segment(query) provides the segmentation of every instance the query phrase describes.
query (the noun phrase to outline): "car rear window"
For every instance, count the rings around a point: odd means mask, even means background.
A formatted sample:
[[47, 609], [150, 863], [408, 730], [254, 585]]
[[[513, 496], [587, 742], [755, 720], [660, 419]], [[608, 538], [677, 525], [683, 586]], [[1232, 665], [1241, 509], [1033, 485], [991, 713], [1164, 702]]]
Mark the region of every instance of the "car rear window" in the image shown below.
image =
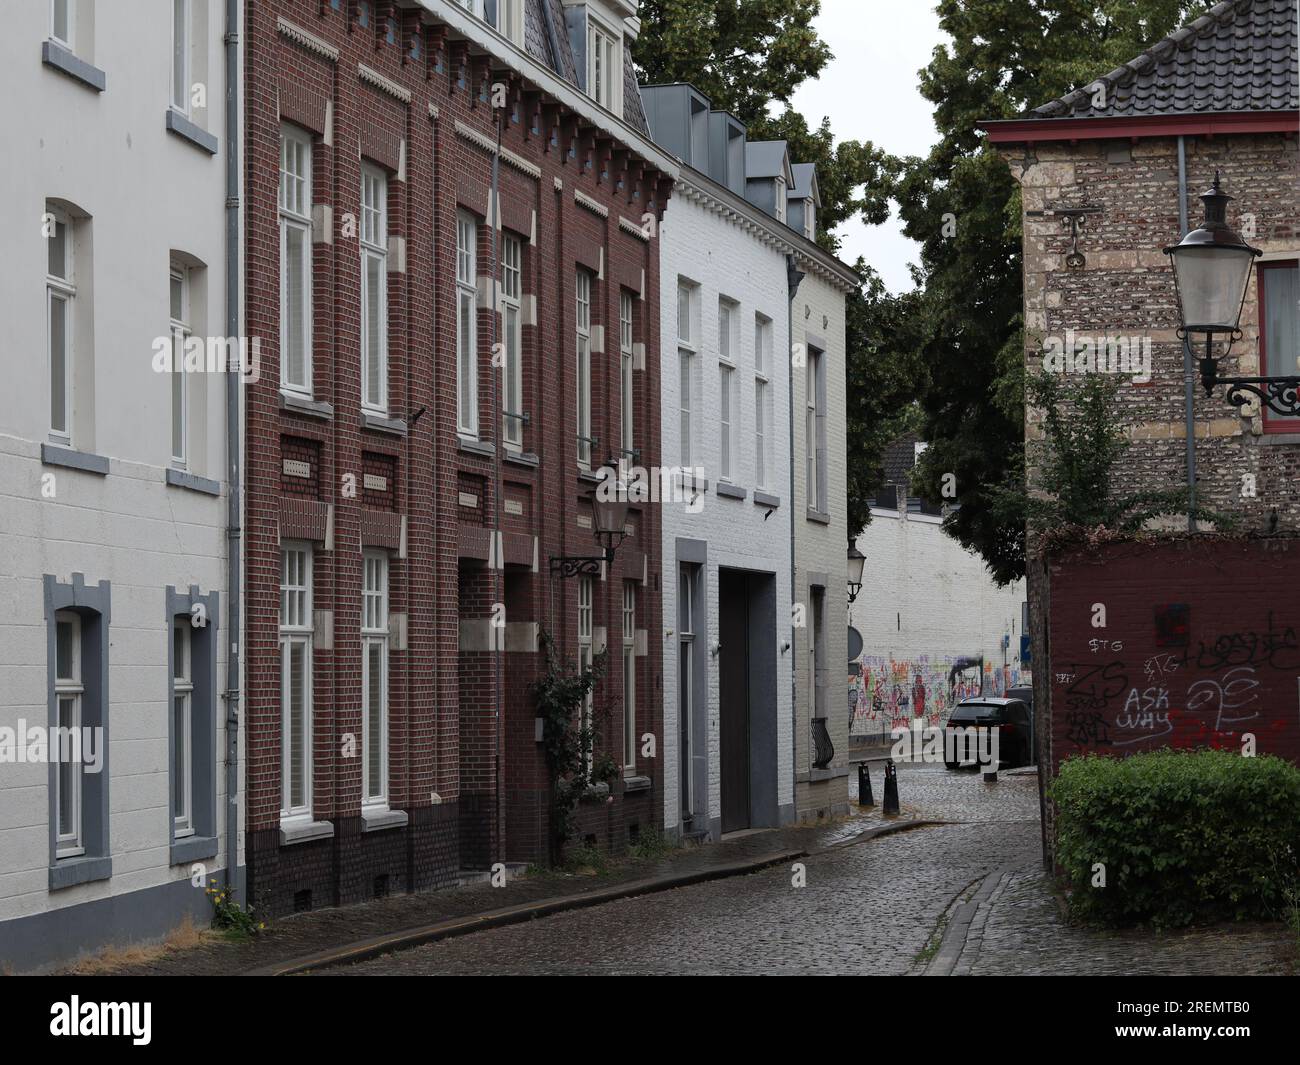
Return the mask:
[[979, 721], [1000, 720], [1002, 707], [985, 704], [975, 704], [963, 703], [954, 708], [949, 719], [949, 723], [972, 723]]

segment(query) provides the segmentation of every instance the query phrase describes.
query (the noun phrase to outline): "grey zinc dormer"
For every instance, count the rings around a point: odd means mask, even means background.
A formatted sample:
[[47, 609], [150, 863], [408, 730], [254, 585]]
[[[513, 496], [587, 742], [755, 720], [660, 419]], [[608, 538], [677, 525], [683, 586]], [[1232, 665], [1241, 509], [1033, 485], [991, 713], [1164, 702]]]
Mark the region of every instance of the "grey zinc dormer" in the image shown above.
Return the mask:
[[746, 181], [745, 154], [747, 137], [744, 125], [727, 111], [712, 111], [709, 115], [709, 148], [707, 174], [714, 180], [738, 195], [744, 196]]
[[710, 100], [688, 82], [641, 87], [641, 96], [650, 133], [654, 141], [676, 158], [702, 172], [707, 172], [709, 165], [709, 130]]
[[788, 198], [789, 210], [787, 222], [790, 227], [803, 234], [810, 239], [815, 239], [817, 231], [817, 214], [821, 206], [820, 196], [817, 181], [815, 164], [807, 163], [796, 163], [791, 166], [793, 179]]
[[745, 149], [746, 189], [745, 195], [748, 200], [782, 222], [786, 221], [786, 199], [789, 189], [794, 185], [786, 140], [761, 142], [749, 142]]

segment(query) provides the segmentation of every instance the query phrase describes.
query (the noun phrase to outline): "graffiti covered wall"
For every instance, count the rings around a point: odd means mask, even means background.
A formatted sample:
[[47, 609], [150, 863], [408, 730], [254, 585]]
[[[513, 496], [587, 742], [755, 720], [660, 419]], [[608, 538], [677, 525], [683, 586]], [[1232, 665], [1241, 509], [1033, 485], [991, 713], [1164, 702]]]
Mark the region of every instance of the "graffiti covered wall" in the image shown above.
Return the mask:
[[1051, 756], [1054, 773], [1064, 758], [1086, 752], [1121, 755], [1162, 747], [1244, 749], [1252, 737], [1256, 754], [1273, 753], [1300, 761], [1300, 539], [1276, 538], [1245, 541], [1193, 540], [1105, 547], [1095, 556], [1070, 556], [1051, 566], [1050, 621]]
[[1005, 666], [980, 661], [977, 656], [921, 656], [901, 660], [865, 654], [860, 658], [861, 674], [849, 677], [850, 734], [886, 733], [897, 727], [910, 727], [915, 718], [920, 717], [929, 725], [942, 725], [955, 704], [962, 698], [984, 694], [1002, 696], [1007, 689], [1028, 682], [1018, 664]]
[[956, 701], [968, 695], [1000, 695], [1010, 686], [1029, 683], [1029, 670], [1019, 662], [1021, 606], [1025, 599], [1024, 580], [999, 589], [990, 578], [982, 560], [943, 532], [939, 516], [872, 508], [872, 521], [856, 541], [865, 558], [863, 588], [850, 610], [850, 623], [863, 637], [860, 676], [850, 669], [848, 688], [851, 734], [859, 736], [886, 734], [894, 727], [909, 727], [918, 715], [934, 726], [943, 723]]

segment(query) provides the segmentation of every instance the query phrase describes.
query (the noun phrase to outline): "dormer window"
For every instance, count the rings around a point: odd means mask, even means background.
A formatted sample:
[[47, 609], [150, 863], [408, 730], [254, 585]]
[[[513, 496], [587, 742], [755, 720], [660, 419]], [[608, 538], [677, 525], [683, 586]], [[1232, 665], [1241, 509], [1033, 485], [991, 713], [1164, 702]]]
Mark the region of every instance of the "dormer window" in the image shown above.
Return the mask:
[[618, 34], [588, 15], [587, 55], [587, 92], [599, 105], [616, 114], [620, 110], [623, 73], [622, 67], [621, 43]]
[[503, 36], [519, 47], [524, 47], [524, 21], [523, 16], [524, 0], [495, 0], [495, 3], [488, 3], [483, 0], [455, 0], [459, 5], [490, 24]]
[[805, 201], [803, 216], [803, 223], [804, 235], [810, 240], [815, 240], [816, 236], [815, 209], [811, 197]]
[[777, 176], [775, 179], [775, 216], [778, 221], [785, 222], [787, 209], [787, 184], [783, 176]]

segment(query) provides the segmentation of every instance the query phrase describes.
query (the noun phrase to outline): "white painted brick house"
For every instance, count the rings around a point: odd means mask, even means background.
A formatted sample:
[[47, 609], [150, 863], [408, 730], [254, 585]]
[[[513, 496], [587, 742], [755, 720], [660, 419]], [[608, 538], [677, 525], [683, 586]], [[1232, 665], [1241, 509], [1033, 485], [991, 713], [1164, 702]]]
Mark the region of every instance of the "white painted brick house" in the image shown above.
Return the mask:
[[[804, 171], [804, 189], [797, 189], [783, 142], [747, 144], [743, 128], [730, 114], [710, 110], [707, 100], [688, 84], [643, 88], [646, 110], [655, 139], [685, 163], [660, 230], [663, 463], [695, 469], [697, 495], [664, 505], [664, 818], [668, 833], [718, 836], [723, 832], [789, 823], [796, 818], [797, 751], [809, 725], [795, 714], [797, 648], [792, 630], [794, 528], [804, 518], [791, 468], [791, 381], [801, 379], [803, 362], [790, 358], [791, 281], [800, 273], [837, 279], [821, 297], [836, 325], [819, 342], [823, 369], [839, 394], [838, 407], [827, 406], [830, 448], [838, 480], [826, 483], [844, 525], [843, 291], [854, 281], [851, 272], [803, 235], [815, 231], [815, 178]], [[841, 533], [836, 588], [827, 592], [822, 625], [831, 625], [830, 593], [837, 590], [842, 647], [845, 541]], [[796, 440], [804, 425], [795, 406]]]
[[[0, 57], [13, 106], [0, 118], [0, 136], [13, 150], [0, 222], [9, 237], [0, 267], [5, 326], [5, 386], [0, 395], [0, 871], [0, 969], [40, 969], [106, 944], [159, 938], [189, 914], [204, 927], [212, 911], [196, 878], [226, 880], [224, 686], [229, 603], [226, 580], [226, 379], [219, 373], [156, 371], [155, 340], [168, 355], [173, 330], [197, 339], [226, 333], [225, 2], [218, 0], [142, 5], [97, 5], [88, 0], [23, 0], [10, 6]], [[21, 746], [29, 731], [53, 726], [100, 729], [102, 762], [55, 764]]]

